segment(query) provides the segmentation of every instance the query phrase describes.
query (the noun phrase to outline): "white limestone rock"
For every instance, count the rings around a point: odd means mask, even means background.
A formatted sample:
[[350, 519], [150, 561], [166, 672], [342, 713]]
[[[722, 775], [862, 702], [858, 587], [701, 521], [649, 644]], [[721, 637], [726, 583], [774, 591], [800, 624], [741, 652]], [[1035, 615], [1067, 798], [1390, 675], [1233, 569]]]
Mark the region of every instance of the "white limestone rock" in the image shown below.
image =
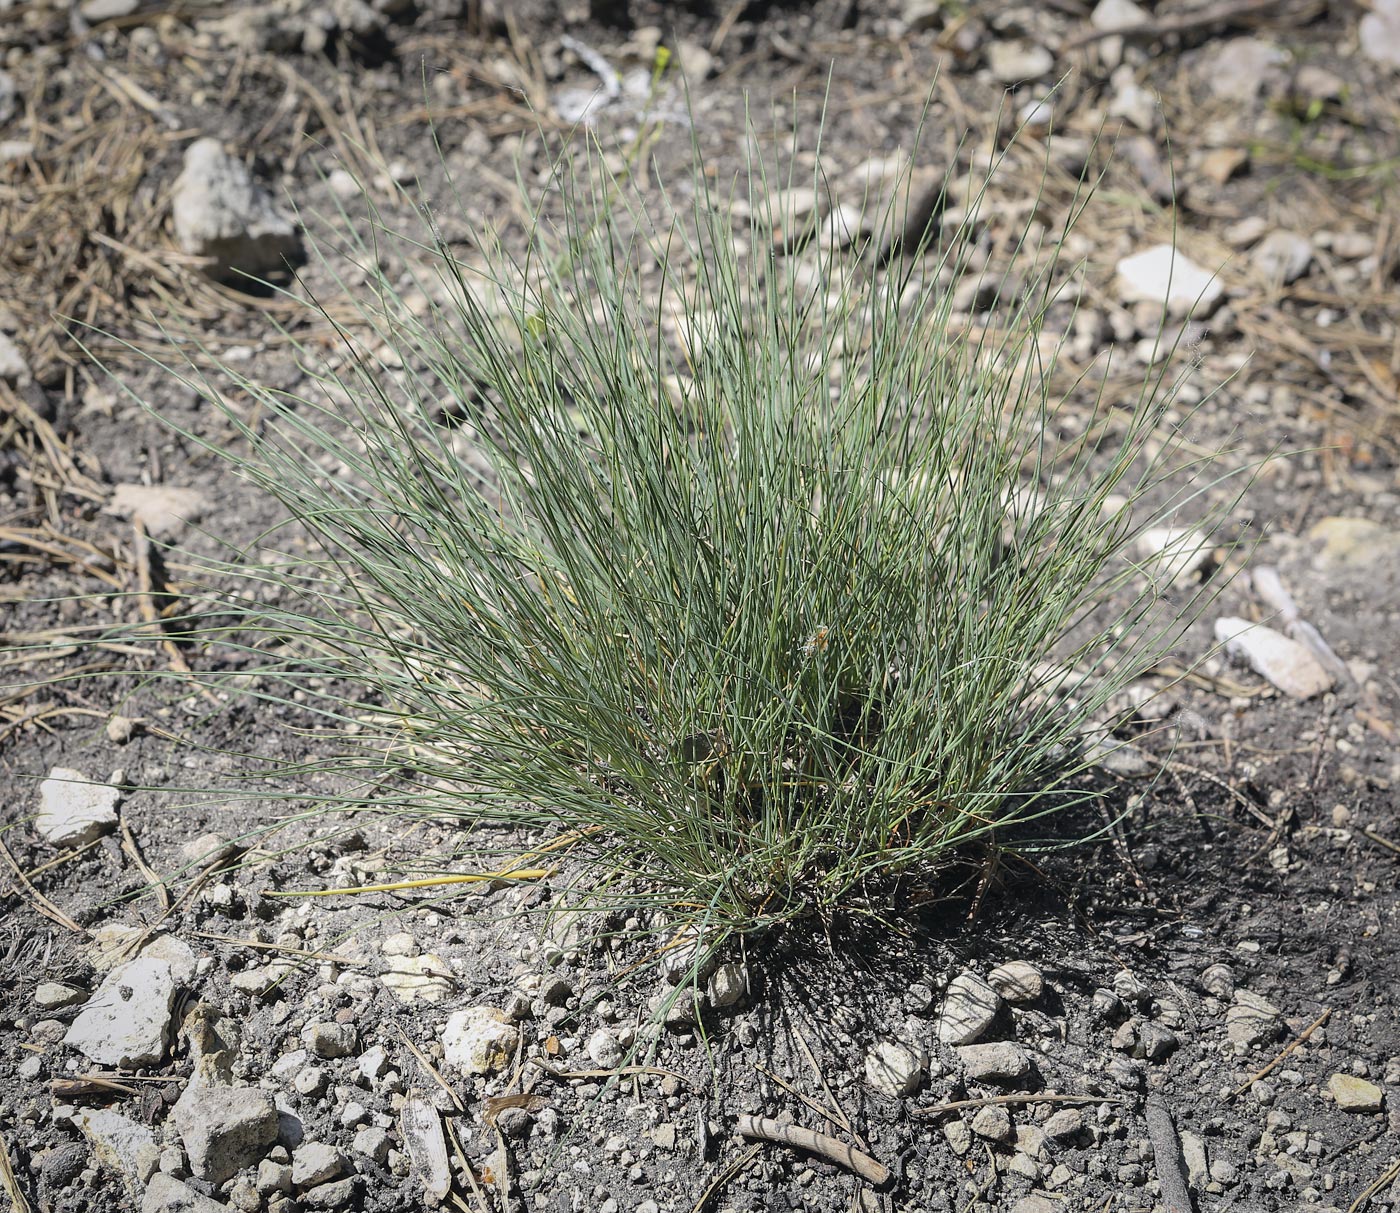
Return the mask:
[[1166, 307], [1171, 316], [1180, 317], [1190, 313], [1198, 318], [1208, 315], [1222, 300], [1224, 289], [1218, 277], [1190, 260], [1169, 244], [1163, 243], [1124, 258], [1117, 263], [1117, 275], [1120, 297], [1126, 303], [1146, 302]]
[[160, 1064], [169, 1044], [171, 1014], [178, 987], [171, 965], [166, 960], [143, 956], [114, 968], [81, 1010], [63, 1040], [99, 1065], [127, 1068]]
[[105, 784], [94, 782], [75, 769], [55, 767], [40, 785], [40, 809], [35, 821], [35, 829], [45, 841], [55, 846], [66, 847], [82, 846], [115, 828], [118, 821], [116, 809], [121, 797], [120, 789]]
[[265, 190], [255, 183], [246, 165], [226, 152], [218, 139], [202, 138], [186, 148], [183, 170], [173, 185], [172, 208], [175, 229], [182, 251], [210, 259], [207, 271], [212, 278], [247, 285], [246, 275], [258, 277], [281, 268], [286, 260], [298, 256], [299, 243], [294, 223], [278, 210]]

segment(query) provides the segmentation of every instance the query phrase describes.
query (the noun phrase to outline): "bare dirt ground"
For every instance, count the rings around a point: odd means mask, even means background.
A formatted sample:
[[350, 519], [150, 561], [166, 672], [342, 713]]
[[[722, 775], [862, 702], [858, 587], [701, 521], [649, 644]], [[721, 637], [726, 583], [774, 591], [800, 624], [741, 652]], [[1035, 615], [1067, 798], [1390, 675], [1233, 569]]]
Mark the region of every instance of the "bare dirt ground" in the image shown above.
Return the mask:
[[[1380, 3], [951, 4], [858, 2], [666, 4], [274, 3], [0, 0], [0, 781], [0, 973], [0, 1183], [17, 1210], [347, 1209], [716, 1210], [1390, 1210], [1400, 1199], [1400, 961], [1393, 946], [1400, 851], [1400, 472], [1400, 9]], [[347, 886], [475, 863], [471, 835], [450, 823], [334, 814], [334, 789], [266, 781], [236, 755], [302, 756], [290, 723], [252, 700], [221, 706], [153, 693], [143, 672], [201, 658], [194, 650], [93, 641], [113, 625], [189, 610], [193, 558], [249, 550], [279, 514], [193, 441], [237, 442], [224, 417], [142, 358], [168, 348], [163, 326], [190, 325], [213, 355], [289, 389], [302, 379], [291, 340], [330, 341], [280, 300], [217, 283], [177, 239], [171, 193], [191, 143], [219, 139], [286, 214], [334, 211], [348, 170], [393, 220], [397, 181], [421, 181], [449, 238], [476, 225], [517, 234], [516, 171], [529, 187], [586, 105], [601, 137], [688, 164], [690, 131], [720, 173], [742, 163], [745, 108], [821, 138], [832, 180], [867, 177], [870, 158], [906, 150], [930, 96], [919, 171], [974, 172], [1063, 77], [988, 191], [981, 255], [993, 278], [1037, 207], [1052, 228], [1085, 174], [1105, 176], [1068, 252], [1088, 273], [1057, 377], [1130, 404], [1152, 353], [1161, 307], [1133, 300], [1118, 263], [1165, 240], [1219, 279], [1220, 299], [1182, 338], [1173, 365], [1195, 364], [1181, 419], [1189, 442], [1244, 466], [1280, 449], [1233, 512], [1227, 536], [1257, 539], [1242, 573], [1155, 680], [1172, 688], [1122, 738], [1137, 743], [1105, 772], [1126, 815], [1086, 846], [1030, 864], [981, 865], [907, 913], [902, 935], [842, 929], [733, 959], [692, 1014], [650, 1024], [659, 978], [609, 935], [526, 913], [549, 903], [548, 885], [281, 901], [279, 890]], [[1286, 623], [1257, 570], [1270, 567], [1342, 665], [1304, 696], [1218, 656], [1181, 676], [1212, 644], [1215, 615]], [[43, 832], [38, 783], [58, 767], [112, 787], [118, 814], [90, 832]], [[866, 1164], [740, 1133], [745, 1114], [817, 1131], [873, 1160]], [[692, 99], [649, 86], [661, 43], [686, 67]], [[429, 117], [468, 214], [454, 217], [443, 189]], [[302, 273], [333, 316], [344, 304], [314, 259]], [[180, 429], [173, 431], [116, 388], [95, 361]], [[135, 487], [189, 490], [162, 512]], [[81, 349], [65, 316], [107, 331]]]

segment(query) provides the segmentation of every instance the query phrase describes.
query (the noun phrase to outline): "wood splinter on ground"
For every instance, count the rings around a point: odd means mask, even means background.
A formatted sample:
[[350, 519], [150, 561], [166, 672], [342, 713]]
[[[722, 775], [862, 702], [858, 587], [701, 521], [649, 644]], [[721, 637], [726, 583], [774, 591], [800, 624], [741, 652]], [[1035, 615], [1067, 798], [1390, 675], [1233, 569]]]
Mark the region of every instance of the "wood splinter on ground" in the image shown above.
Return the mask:
[[784, 1145], [818, 1155], [857, 1174], [875, 1186], [881, 1186], [888, 1182], [891, 1174], [888, 1168], [872, 1157], [832, 1137], [795, 1125], [782, 1123], [770, 1118], [741, 1114], [738, 1119], [738, 1130], [741, 1135]]

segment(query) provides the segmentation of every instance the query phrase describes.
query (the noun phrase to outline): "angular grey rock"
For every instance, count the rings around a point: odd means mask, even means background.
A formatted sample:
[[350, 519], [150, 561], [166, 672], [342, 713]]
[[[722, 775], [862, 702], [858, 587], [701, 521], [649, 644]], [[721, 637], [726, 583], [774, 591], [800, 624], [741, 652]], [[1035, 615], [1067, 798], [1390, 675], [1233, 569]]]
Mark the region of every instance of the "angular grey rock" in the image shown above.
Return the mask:
[[35, 989], [34, 1002], [42, 1010], [56, 1010], [85, 1002], [89, 996], [87, 992], [64, 984], [49, 982], [42, 982]]
[[333, 1059], [350, 1055], [357, 1051], [359, 1044], [358, 1032], [354, 1025], [331, 1022], [317, 1022], [306, 1026], [301, 1033], [302, 1039], [312, 1054], [325, 1059]]
[[450, 1016], [441, 1036], [445, 1060], [466, 1075], [484, 1075], [500, 1071], [508, 1064], [518, 1045], [519, 1031], [499, 1009], [479, 1006], [456, 1011]]
[[1306, 237], [1296, 232], [1281, 229], [1270, 232], [1251, 254], [1251, 259], [1256, 267], [1270, 282], [1290, 284], [1305, 274], [1312, 262], [1314, 254], [1313, 244]]
[[1033, 1003], [1041, 997], [1044, 987], [1044, 977], [1037, 967], [1024, 960], [1016, 960], [994, 968], [988, 975], [988, 983], [1007, 1003], [1018, 1004]]
[[178, 986], [169, 963], [156, 958], [141, 957], [111, 970], [67, 1031], [64, 1041], [98, 1064], [128, 1068], [157, 1064], [163, 1060], [168, 1046], [171, 1014]]
[[1005, 1107], [1000, 1105], [987, 1105], [980, 1108], [974, 1116], [971, 1123], [972, 1132], [983, 1139], [995, 1142], [1005, 1142], [1011, 1138], [1012, 1126], [1009, 1113]]
[[1137, 1040], [1134, 1055], [1153, 1062], [1159, 1062], [1166, 1059], [1180, 1047], [1180, 1040], [1172, 1030], [1159, 1023], [1150, 1020], [1139, 1023], [1137, 1027]]
[[587, 1055], [599, 1069], [610, 1070], [620, 1066], [625, 1059], [626, 1051], [621, 1043], [609, 1029], [600, 1026], [590, 1037], [587, 1044]]
[[272, 1095], [256, 1088], [190, 1085], [172, 1110], [173, 1121], [181, 1136], [194, 1176], [221, 1184], [243, 1168], [257, 1163], [278, 1140], [279, 1114]]
[[968, 1078], [979, 1081], [1014, 1082], [1027, 1078], [1034, 1072], [1035, 1067], [1030, 1053], [1020, 1045], [1006, 1042], [966, 1045], [957, 1050], [958, 1056]]
[[953, 979], [949, 984], [939, 1018], [937, 1032], [940, 1041], [945, 1044], [962, 1045], [973, 1043], [990, 1028], [1001, 1008], [1001, 998], [991, 986], [971, 972], [964, 972]]
[[163, 1173], [157, 1173], [150, 1178], [141, 1207], [141, 1213], [227, 1213], [226, 1206], [195, 1191], [171, 1176]]
[[154, 1134], [145, 1126], [117, 1112], [106, 1109], [80, 1109], [72, 1119], [92, 1144], [94, 1156], [120, 1174], [130, 1190], [137, 1193], [153, 1171], [150, 1160], [158, 1157]]
[[303, 1142], [292, 1154], [292, 1180], [295, 1190], [301, 1190], [320, 1185], [339, 1178], [347, 1168], [347, 1161], [338, 1148], [321, 1142]]
[[1117, 265], [1117, 279], [1120, 296], [1125, 303], [1146, 302], [1165, 307], [1171, 316], [1180, 317], [1190, 312], [1198, 319], [1208, 315], [1223, 298], [1224, 288], [1218, 277], [1190, 260], [1169, 244], [1160, 244], [1120, 260]]
[[1083, 1132], [1085, 1124], [1084, 1112], [1077, 1108], [1064, 1108], [1053, 1113], [1041, 1127], [1046, 1137], [1058, 1141], [1072, 1140]]
[[[359, 1129], [353, 1141], [353, 1148], [356, 1153], [369, 1157], [379, 1165], [384, 1165], [393, 1146], [393, 1140], [385, 1129], [375, 1126]], [[517, 1111], [521, 1109], [504, 1109]]]
[[276, 1162], [270, 1159], [265, 1159], [258, 1164], [256, 1183], [257, 1191], [264, 1196], [279, 1193], [289, 1194], [293, 1191], [292, 1168], [290, 1164]]
[[1281, 1012], [1264, 998], [1246, 989], [1236, 989], [1235, 1002], [1226, 1012], [1227, 1034], [1231, 1042], [1238, 1047], [1245, 1048], [1272, 1040], [1277, 1036], [1282, 1020]]
[[300, 253], [295, 225], [275, 207], [267, 193], [254, 182], [245, 164], [226, 153], [218, 139], [202, 138], [186, 149], [183, 169], [173, 186], [172, 207], [176, 235], [184, 252], [211, 259], [207, 273], [216, 279], [247, 284], [242, 275], [261, 276], [281, 268], [286, 260], [295, 259]]
[[972, 1146], [972, 1133], [966, 1122], [956, 1118], [946, 1122], [943, 1131], [950, 1147], [957, 1156], [961, 1157], [967, 1154]]
[[748, 975], [744, 966], [736, 962], [728, 962], [719, 965], [709, 979], [707, 986], [707, 993], [711, 1006], [717, 1009], [724, 1009], [737, 1005], [744, 997], [747, 991]]
[[118, 788], [88, 780], [80, 771], [69, 768], [55, 767], [40, 785], [40, 809], [35, 821], [35, 828], [44, 840], [55, 846], [81, 846], [114, 829], [118, 821], [116, 807], [122, 797]]
[[351, 1207], [355, 1192], [355, 1181], [353, 1177], [330, 1182], [310, 1189], [301, 1194], [300, 1202], [305, 1208], [330, 1210], [347, 1209]]
[[874, 1043], [866, 1053], [864, 1070], [866, 1083], [884, 1095], [894, 1098], [903, 1098], [917, 1091], [923, 1080], [926, 1057], [908, 1045], [885, 1038]]

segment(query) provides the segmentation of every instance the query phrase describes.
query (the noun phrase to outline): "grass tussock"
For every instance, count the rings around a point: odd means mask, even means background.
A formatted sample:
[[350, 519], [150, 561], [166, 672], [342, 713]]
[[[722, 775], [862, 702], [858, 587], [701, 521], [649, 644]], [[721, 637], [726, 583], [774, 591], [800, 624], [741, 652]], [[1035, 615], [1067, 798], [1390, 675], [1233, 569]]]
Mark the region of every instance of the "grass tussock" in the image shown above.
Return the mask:
[[[321, 266], [359, 302], [362, 321], [332, 350], [303, 348], [305, 379], [290, 395], [224, 365], [223, 392], [255, 400], [258, 420], [226, 456], [314, 537], [320, 556], [258, 566], [274, 590], [230, 597], [224, 627], [206, 632], [211, 655], [241, 646], [244, 688], [321, 720], [317, 765], [372, 781], [370, 804], [528, 829], [531, 840], [571, 838], [577, 897], [653, 904], [726, 935], [861, 905], [878, 912], [893, 877], [935, 875], [963, 848], [1088, 796], [1086, 745], [1116, 694], [1158, 660], [1194, 607], [1190, 594], [1168, 605], [1130, 557], [1140, 532], [1180, 516], [1203, 484], [1170, 441], [1171, 386], [1148, 378], [1136, 399], [1089, 401], [1070, 423], [1050, 385], [1074, 270], [1055, 255], [1063, 234], [1029, 225], [1013, 265], [1017, 284], [971, 321], [951, 311], [983, 221], [975, 192], [960, 223], [944, 221], [880, 269], [868, 255], [907, 211], [909, 182], [863, 200], [874, 233], [846, 248], [816, 232], [803, 250], [781, 255], [772, 233], [804, 230], [787, 201], [826, 180], [775, 180], [760, 162], [718, 187], [698, 162], [676, 182], [609, 175], [596, 153], [564, 158], [528, 230], [478, 234], [470, 256], [428, 227], [406, 238], [382, 221], [340, 225], [344, 246], [322, 245]], [[417, 269], [405, 277], [383, 267], [398, 257]]]

